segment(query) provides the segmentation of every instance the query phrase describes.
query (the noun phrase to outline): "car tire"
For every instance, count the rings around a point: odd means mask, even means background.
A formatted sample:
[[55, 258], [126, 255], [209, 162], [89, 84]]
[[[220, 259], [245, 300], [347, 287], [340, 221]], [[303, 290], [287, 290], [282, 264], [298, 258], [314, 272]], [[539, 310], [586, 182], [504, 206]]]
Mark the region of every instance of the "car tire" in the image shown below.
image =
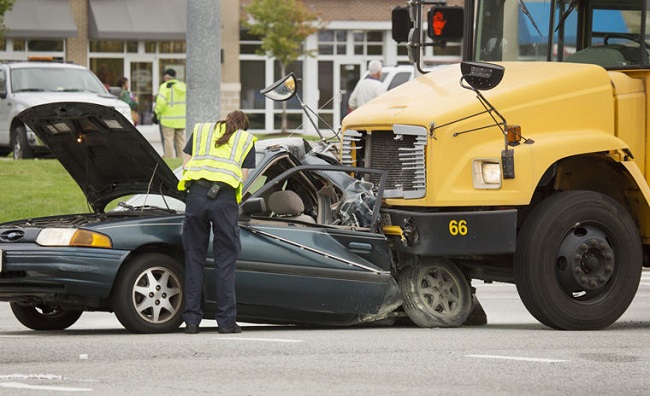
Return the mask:
[[176, 330], [182, 322], [183, 302], [183, 268], [174, 258], [158, 253], [149, 253], [135, 257], [132, 261], [124, 263], [123, 268], [116, 279], [112, 299], [112, 304], [116, 317], [125, 328], [134, 333], [164, 333]]
[[556, 194], [539, 204], [525, 221], [518, 237], [517, 248], [514, 258], [515, 283], [521, 300], [530, 313], [540, 322], [552, 328], [567, 330], [595, 330], [604, 328], [615, 322], [625, 311], [633, 300], [640, 281], [643, 257], [641, 242], [635, 223], [625, 208], [611, 197], [591, 191], [569, 191]]
[[410, 319], [417, 325], [421, 327], [457, 327], [463, 324], [468, 317], [472, 309], [472, 298], [471, 289], [463, 273], [449, 260], [439, 257], [424, 259], [419, 265], [406, 267], [399, 276], [399, 283], [404, 301], [404, 310]]
[[33, 330], [44, 331], [63, 330], [73, 325], [82, 316], [82, 311], [71, 311], [56, 309], [52, 309], [46, 306], [39, 306], [35, 307], [13, 302], [9, 305], [17, 320], [26, 327]]
[[15, 128], [12, 138], [13, 158], [16, 159], [30, 159], [34, 157], [33, 149], [29, 146], [27, 138], [26, 130], [24, 126], [20, 126]]

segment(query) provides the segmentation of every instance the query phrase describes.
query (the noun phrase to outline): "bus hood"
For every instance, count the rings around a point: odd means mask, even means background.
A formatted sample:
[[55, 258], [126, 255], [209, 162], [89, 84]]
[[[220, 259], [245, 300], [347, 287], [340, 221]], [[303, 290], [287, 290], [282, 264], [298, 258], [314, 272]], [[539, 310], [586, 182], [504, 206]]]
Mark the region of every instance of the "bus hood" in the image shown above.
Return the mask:
[[[599, 66], [573, 63], [503, 62], [505, 72], [502, 82], [496, 87], [482, 93], [506, 119], [508, 123], [521, 125], [524, 134], [543, 130], [548, 131], [574, 129], [588, 129], [612, 132], [614, 128], [613, 87], [607, 71]], [[474, 116], [485, 111], [474, 92], [460, 86], [461, 73], [459, 63], [439, 68], [391, 90], [349, 114], [343, 121], [343, 130], [352, 129], [390, 129], [393, 124], [419, 125], [428, 128], [432, 135], [436, 133], [451, 134], [495, 123], [486, 113]]]

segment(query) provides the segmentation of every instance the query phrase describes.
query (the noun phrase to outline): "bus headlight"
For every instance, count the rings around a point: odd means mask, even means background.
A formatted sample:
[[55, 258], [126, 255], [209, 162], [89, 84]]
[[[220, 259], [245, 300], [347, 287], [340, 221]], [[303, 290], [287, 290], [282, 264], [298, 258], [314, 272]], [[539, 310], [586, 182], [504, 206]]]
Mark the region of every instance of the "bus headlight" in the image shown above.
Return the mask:
[[473, 185], [475, 189], [497, 189], [501, 188], [502, 180], [502, 173], [500, 161], [496, 159], [487, 158], [489, 159], [473, 159], [472, 171]]

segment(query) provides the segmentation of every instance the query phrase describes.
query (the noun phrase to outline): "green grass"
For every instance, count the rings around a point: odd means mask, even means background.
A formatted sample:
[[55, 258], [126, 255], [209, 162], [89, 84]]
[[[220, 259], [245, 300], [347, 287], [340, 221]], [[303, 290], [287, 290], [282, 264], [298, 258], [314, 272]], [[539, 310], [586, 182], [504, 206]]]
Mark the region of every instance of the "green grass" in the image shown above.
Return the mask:
[[[13, 160], [9, 156], [0, 158], [0, 223], [6, 221], [62, 214], [81, 213], [88, 213], [92, 212], [80, 188], [69, 175], [58, 161], [54, 159], [24, 160]], [[166, 159], [165, 162], [173, 169], [181, 165], [182, 159]], [[257, 137], [261, 139], [280, 137], [287, 137], [291, 135], [282, 133]], [[317, 140], [319, 137], [304, 136], [297, 134], [291, 134], [295, 137], [300, 137], [310, 140]], [[109, 209], [116, 205], [108, 205]]]
[[[58, 161], [53, 159], [29, 160], [12, 160], [5, 158], [0, 158], [0, 222], [28, 218], [61, 214], [80, 213], [92, 212], [80, 188], [69, 175]], [[171, 159], [165, 161], [173, 169], [181, 164], [181, 159]]]

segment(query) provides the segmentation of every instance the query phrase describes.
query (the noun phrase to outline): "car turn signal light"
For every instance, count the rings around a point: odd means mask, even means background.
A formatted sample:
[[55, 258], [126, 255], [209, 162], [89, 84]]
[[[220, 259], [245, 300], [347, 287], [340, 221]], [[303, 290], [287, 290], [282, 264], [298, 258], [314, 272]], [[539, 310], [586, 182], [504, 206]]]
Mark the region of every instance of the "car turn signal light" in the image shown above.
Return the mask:
[[48, 228], [42, 230], [39, 234], [36, 241], [40, 246], [60, 246], [83, 247], [106, 248], [112, 248], [112, 242], [109, 236], [92, 231], [80, 229], [54, 228]]

